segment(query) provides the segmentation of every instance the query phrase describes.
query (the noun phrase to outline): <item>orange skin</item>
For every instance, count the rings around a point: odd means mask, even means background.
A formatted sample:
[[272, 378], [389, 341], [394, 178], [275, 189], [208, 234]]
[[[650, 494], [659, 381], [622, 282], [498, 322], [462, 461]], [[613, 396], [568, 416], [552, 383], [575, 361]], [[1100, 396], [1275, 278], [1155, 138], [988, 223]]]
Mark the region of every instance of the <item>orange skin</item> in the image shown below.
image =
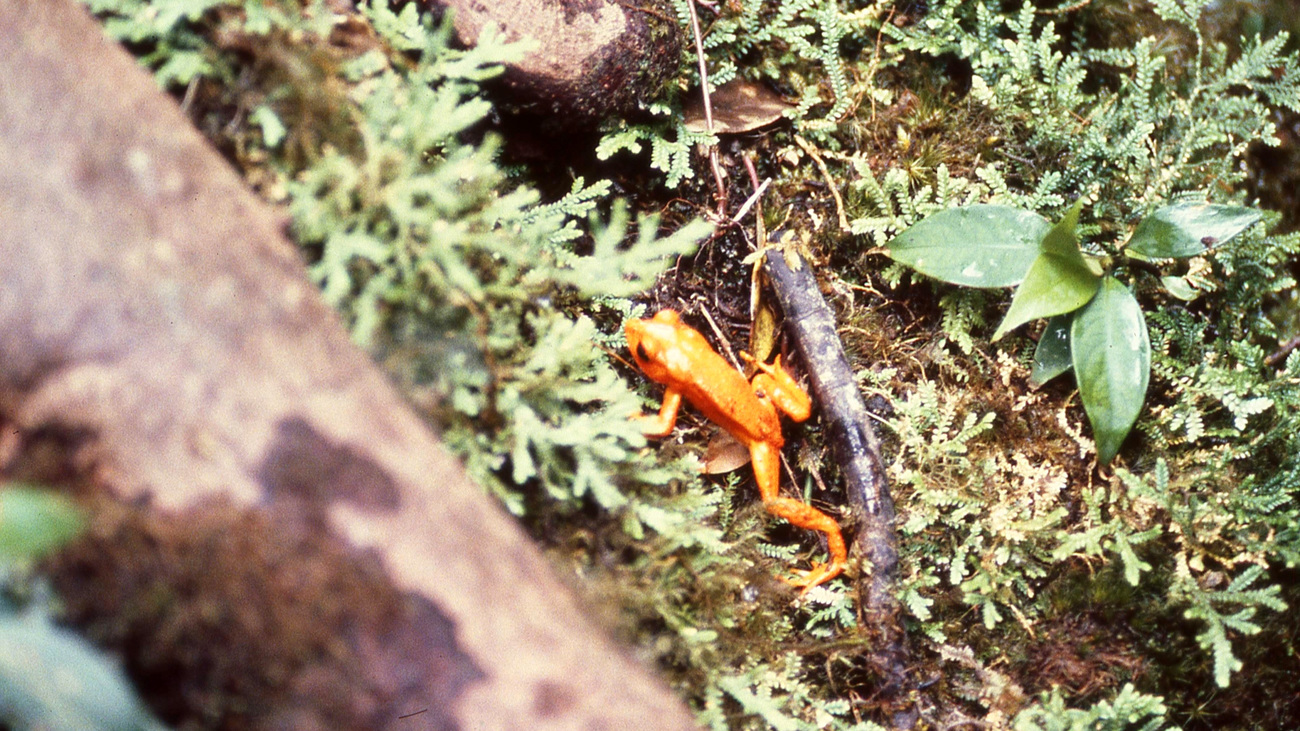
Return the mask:
[[814, 563], [811, 570], [797, 571], [789, 583], [806, 591], [839, 575], [847, 564], [846, 548], [839, 526], [830, 516], [796, 499], [780, 496], [780, 451], [784, 444], [778, 411], [801, 423], [809, 417], [812, 405], [808, 395], [781, 366], [779, 355], [773, 365], [758, 362], [745, 352], [740, 356], [760, 370], [750, 382], [713, 350], [699, 332], [681, 322], [677, 312], [665, 308], [651, 319], [629, 319], [624, 330], [634, 361], [649, 378], [667, 387], [659, 414], [638, 416], [647, 435], [661, 437], [672, 432], [683, 398], [749, 448], [758, 488], [766, 511], [797, 526], [826, 534], [831, 561], [825, 564]]

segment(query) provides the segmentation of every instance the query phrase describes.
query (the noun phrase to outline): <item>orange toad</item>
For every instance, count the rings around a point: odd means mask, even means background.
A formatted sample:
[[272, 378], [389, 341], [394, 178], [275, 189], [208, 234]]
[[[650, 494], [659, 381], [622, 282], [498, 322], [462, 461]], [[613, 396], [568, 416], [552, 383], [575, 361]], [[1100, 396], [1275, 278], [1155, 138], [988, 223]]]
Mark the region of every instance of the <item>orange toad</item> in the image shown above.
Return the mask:
[[672, 431], [683, 398], [748, 448], [765, 510], [803, 528], [820, 531], [827, 536], [830, 560], [827, 564], [814, 563], [810, 571], [797, 571], [789, 583], [807, 590], [840, 574], [847, 564], [846, 548], [839, 526], [830, 516], [798, 500], [779, 495], [780, 451], [784, 443], [778, 411], [799, 422], [809, 418], [811, 407], [809, 396], [781, 366], [779, 355], [773, 365], [758, 362], [745, 352], [740, 356], [760, 370], [750, 382], [713, 350], [699, 332], [681, 322], [677, 312], [665, 308], [650, 319], [629, 319], [624, 330], [634, 361], [649, 378], [667, 387], [659, 414], [640, 416], [646, 435], [663, 437]]

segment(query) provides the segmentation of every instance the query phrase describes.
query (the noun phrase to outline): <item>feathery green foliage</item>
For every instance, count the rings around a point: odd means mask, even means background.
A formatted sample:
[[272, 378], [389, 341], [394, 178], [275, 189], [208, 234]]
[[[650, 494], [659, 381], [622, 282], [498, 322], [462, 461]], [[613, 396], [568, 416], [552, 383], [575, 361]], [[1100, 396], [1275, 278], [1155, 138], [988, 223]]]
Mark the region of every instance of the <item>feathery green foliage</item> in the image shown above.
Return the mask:
[[105, 30], [110, 36], [126, 43], [145, 45], [149, 47], [140, 60], [154, 69], [155, 77], [162, 86], [182, 86], [201, 76], [230, 78], [231, 66], [211, 49], [211, 45], [195, 28], [194, 23], [215, 8], [233, 4], [231, 0], [163, 0], [152, 5], [144, 0], [86, 0], [89, 8], [103, 19]]
[[1154, 731], [1167, 727], [1165, 721], [1167, 710], [1161, 698], [1138, 692], [1130, 682], [1122, 688], [1113, 700], [1100, 702], [1087, 709], [1071, 709], [1067, 707], [1064, 695], [1059, 688], [1043, 695], [1039, 705], [1032, 706], [1016, 716], [1012, 727], [1018, 731]]
[[621, 123], [619, 128], [607, 133], [597, 146], [595, 152], [599, 159], [606, 160], [623, 151], [638, 155], [643, 149], [643, 143], [650, 143], [650, 166], [665, 175], [665, 186], [676, 189], [684, 180], [693, 178], [692, 155], [697, 146], [717, 145], [716, 135], [695, 131], [687, 127], [683, 119], [670, 108], [661, 104], [652, 104], [649, 111], [662, 120], [654, 124], [641, 123], [637, 124]]
[[[1236, 160], [1251, 142], [1276, 140], [1269, 105], [1300, 108], [1300, 70], [1294, 57], [1283, 52], [1287, 36], [1246, 42], [1239, 57], [1230, 59], [1227, 47], [1207, 41], [1195, 21], [1187, 21], [1195, 39], [1195, 66], [1185, 73], [1169, 67], [1155, 38], [1144, 39], [1128, 49], [1070, 48], [1052, 20], [1044, 20], [1029, 3], [1013, 14], [1003, 15], [996, 4], [949, 2], [936, 3], [917, 25], [901, 28], [884, 23], [879, 30], [896, 41], [892, 53], [907, 52], [933, 57], [954, 53], [971, 65], [971, 97], [991, 114], [1005, 135], [1001, 145], [1015, 144], [1019, 153], [982, 165], [975, 172], [976, 198], [1036, 210], [1060, 206], [1067, 198], [1088, 197], [1094, 219], [1128, 221], [1182, 191], [1212, 191], [1215, 196], [1243, 178]], [[863, 233], [881, 231], [880, 213], [892, 218], [896, 203], [883, 197], [864, 181], [868, 207], [880, 211], [855, 226]], [[929, 190], [905, 191], [907, 200], [927, 211], [945, 206]], [[1170, 3], [1167, 11], [1180, 18], [1199, 17], [1200, 8]]]
[[[1271, 298], [1295, 285], [1286, 263], [1298, 253], [1295, 236], [1271, 235], [1266, 224], [1251, 228], [1207, 255], [1194, 257], [1158, 278], [1142, 267], [1118, 270], [1132, 280], [1149, 316], [1153, 386], [1162, 397], [1136, 425], [1145, 440], [1143, 453], [1165, 459], [1142, 458], [1109, 489], [1083, 487], [1085, 510], [1081, 518], [1046, 523], [1027, 533], [1005, 523], [1005, 508], [987, 469], [1001, 451], [977, 450], [983, 460], [941, 462], [920, 456], [927, 445], [914, 430], [963, 401], [959, 393], [931, 400], [918, 412], [895, 396], [895, 433], [901, 441], [896, 477], [923, 474], [903, 510], [909, 534], [922, 537], [934, 526], [960, 519], [992, 531], [990, 544], [1008, 548], [1039, 545], [1009, 571], [1025, 584], [1026, 594], [985, 593], [1029, 618], [1042, 608], [1026, 601], [1047, 566], [1085, 557], [1116, 556], [1134, 586], [1151, 572], [1174, 576], [1163, 599], [1206, 627], [1198, 640], [1213, 656], [1215, 682], [1225, 683], [1238, 664], [1230, 637], [1251, 634], [1257, 609], [1282, 609], [1276, 586], [1256, 589], [1268, 560], [1296, 564], [1293, 524], [1300, 519], [1293, 492], [1300, 483], [1291, 436], [1300, 409], [1291, 359], [1281, 369], [1265, 364], [1268, 345], [1280, 332], [1261, 315]], [[918, 181], [900, 168], [876, 171], [864, 157], [856, 160], [853, 230], [877, 246], [935, 212], [976, 203], [1011, 205], [1054, 215], [1070, 197], [1089, 200], [1085, 253], [1107, 259], [1119, 253], [1135, 221], [1162, 203], [1194, 198], [1234, 204], [1244, 169], [1236, 161], [1250, 143], [1275, 139], [1270, 106], [1296, 109], [1300, 87], [1295, 57], [1283, 52], [1287, 37], [1247, 40], [1236, 53], [1206, 38], [1200, 16], [1204, 3], [1157, 2], [1158, 13], [1185, 26], [1192, 44], [1191, 68], [1170, 67], [1167, 47], [1150, 37], [1123, 49], [1087, 48], [1057, 34], [1055, 21], [1026, 5], [1006, 15], [997, 4], [937, 3], [915, 25], [881, 28], [905, 57], [955, 55], [971, 65], [971, 98], [1003, 133], [999, 146], [1014, 145], [1014, 154], [987, 156], [968, 177], [954, 177], [943, 163], [928, 180]], [[985, 552], [970, 579], [949, 575], [947, 584], [973, 588], [1017, 585], [999, 582], [1000, 556]], [[939, 544], [911, 554], [943, 575], [964, 556], [962, 547]], [[917, 619], [933, 622], [924, 581], [904, 594]], [[1060, 425], [1085, 455], [1092, 447], [1061, 413]], [[942, 295], [943, 320], [975, 321]], [[906, 273], [896, 264], [882, 274], [895, 287]], [[1230, 591], [1205, 589], [1217, 577], [1228, 577]], [[1003, 614], [995, 608], [981, 610], [986, 625]], [[1046, 462], [1031, 472], [1043, 479], [1056, 466]], [[924, 382], [907, 387], [910, 393], [932, 393]], [[971, 353], [970, 342], [957, 341], [959, 352]], [[1025, 408], [1044, 408], [1039, 394]], [[979, 414], [978, 403], [957, 408]], [[967, 588], [962, 601], [977, 603]]]

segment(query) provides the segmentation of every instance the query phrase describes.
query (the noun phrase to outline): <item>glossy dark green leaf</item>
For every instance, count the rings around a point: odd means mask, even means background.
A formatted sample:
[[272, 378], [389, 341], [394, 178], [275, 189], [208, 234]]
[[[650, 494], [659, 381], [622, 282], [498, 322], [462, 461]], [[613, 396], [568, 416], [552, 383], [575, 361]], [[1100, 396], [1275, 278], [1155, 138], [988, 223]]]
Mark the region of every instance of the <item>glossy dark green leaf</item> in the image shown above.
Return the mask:
[[1029, 383], [1032, 388], [1038, 388], [1052, 379], [1064, 373], [1072, 368], [1072, 360], [1069, 337], [1072, 314], [1053, 316], [1048, 322], [1035, 350], [1034, 359]]
[[12, 485], [0, 488], [0, 560], [37, 559], [58, 548], [76, 536], [84, 528], [84, 519], [81, 512], [66, 497], [50, 491], [23, 486]]
[[997, 341], [1011, 330], [1028, 321], [1072, 312], [1087, 303], [1097, 290], [1100, 278], [1087, 263], [1078, 245], [1077, 223], [1082, 200], [1068, 210], [1062, 220], [1052, 227], [1042, 239], [1039, 254], [1030, 267], [1023, 281], [1017, 289], [1007, 313], [992, 337]]
[[1231, 239], [1258, 221], [1262, 215], [1258, 210], [1245, 207], [1192, 202], [1180, 202], [1159, 208], [1141, 221], [1128, 243], [1127, 250], [1149, 259], [1178, 258], [1198, 255]]
[[1104, 465], [1112, 459], [1130, 430], [1142, 408], [1149, 380], [1151, 353], [1145, 319], [1138, 303], [1127, 287], [1113, 277], [1106, 277], [1092, 300], [1073, 317], [1070, 334], [1072, 359], [1083, 405], [1092, 426], [1100, 460]]
[[891, 257], [916, 269], [926, 275], [947, 282], [970, 287], [991, 288], [1012, 286], [1020, 282], [1039, 253], [1039, 243], [1051, 226], [1046, 220], [1034, 213], [1013, 207], [981, 204], [948, 209], [934, 214], [903, 231], [886, 246]]

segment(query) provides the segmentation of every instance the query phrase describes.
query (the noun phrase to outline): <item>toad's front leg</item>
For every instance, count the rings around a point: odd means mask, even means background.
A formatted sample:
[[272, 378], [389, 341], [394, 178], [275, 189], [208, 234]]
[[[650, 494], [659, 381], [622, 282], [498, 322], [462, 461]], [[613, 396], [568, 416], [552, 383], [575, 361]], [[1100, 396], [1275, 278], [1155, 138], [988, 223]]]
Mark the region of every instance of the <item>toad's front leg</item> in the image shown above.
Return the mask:
[[631, 417], [639, 423], [644, 434], [653, 437], [665, 437], [673, 430], [682, 402], [682, 394], [678, 389], [668, 388], [665, 392], [660, 410], [656, 415], [635, 414]]

